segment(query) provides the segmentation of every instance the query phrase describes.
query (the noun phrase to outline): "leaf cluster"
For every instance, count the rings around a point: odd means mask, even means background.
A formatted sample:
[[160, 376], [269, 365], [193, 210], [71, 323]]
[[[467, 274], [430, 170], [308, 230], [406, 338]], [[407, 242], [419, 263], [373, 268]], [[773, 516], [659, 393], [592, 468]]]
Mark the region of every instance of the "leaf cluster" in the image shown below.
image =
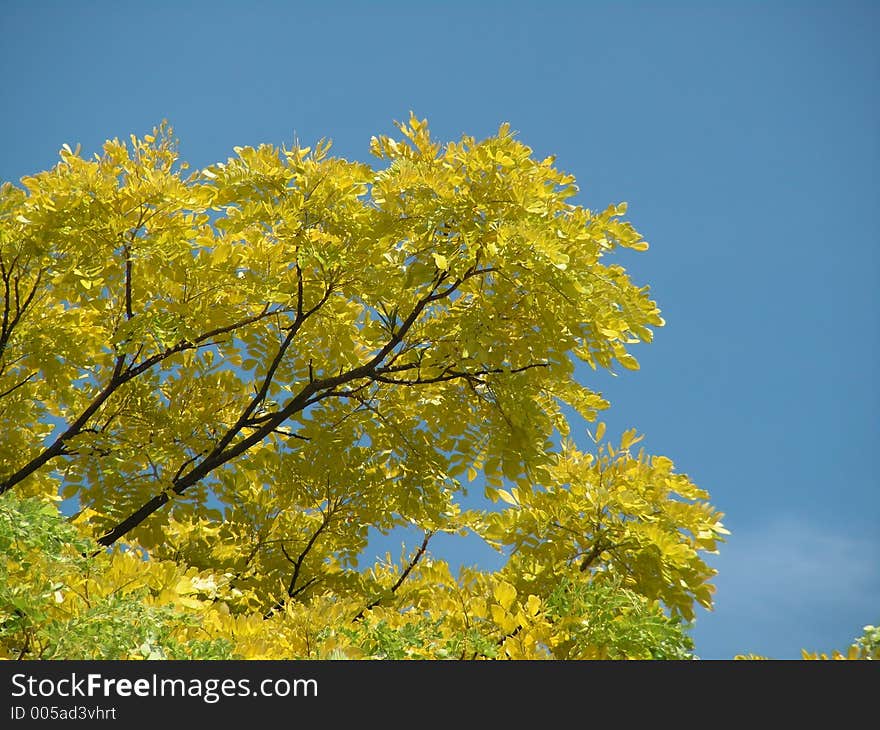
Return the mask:
[[[637, 286], [611, 256], [618, 248], [647, 249], [621, 203], [595, 211], [576, 204], [576, 181], [550, 158], [540, 159], [503, 124], [493, 137], [442, 143], [412, 114], [395, 137], [373, 137], [374, 166], [333, 156], [330, 144], [240, 147], [225, 161], [190, 171], [167, 124], [140, 138], [109, 140], [91, 159], [65, 145], [54, 168], [0, 186], [0, 492], [9, 515], [4, 535], [3, 638], [6, 654], [28, 656], [158, 656], [511, 658], [680, 658], [691, 651], [683, 632], [697, 605], [711, 606], [713, 572], [703, 560], [727, 534], [707, 495], [663, 457], [632, 449], [642, 439], [632, 429], [613, 445], [597, 430], [593, 453], [577, 449], [571, 428], [610, 405], [582, 376], [588, 369], [638, 369], [635, 347], [664, 322], [647, 286]], [[467, 568], [455, 573], [432, 553], [437, 536], [475, 535], [504, 554], [504, 566], [494, 573]], [[396, 560], [362, 563], [372, 533], [416, 529], [425, 539]], [[76, 505], [76, 526], [62, 523], [49, 508], [59, 498]], [[491, 507], [473, 510], [472, 490], [482, 490]]]

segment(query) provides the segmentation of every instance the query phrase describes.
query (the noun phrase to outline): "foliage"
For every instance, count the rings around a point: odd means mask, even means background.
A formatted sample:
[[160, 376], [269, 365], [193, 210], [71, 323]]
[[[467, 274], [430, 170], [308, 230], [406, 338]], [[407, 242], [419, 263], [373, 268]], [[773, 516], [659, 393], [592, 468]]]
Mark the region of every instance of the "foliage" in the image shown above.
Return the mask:
[[[9, 654], [76, 656], [99, 630], [107, 655], [120, 656], [142, 639], [165, 655], [234, 651], [238, 656], [501, 657], [681, 657], [690, 649], [683, 632], [697, 605], [711, 606], [713, 572], [702, 559], [726, 533], [707, 496], [665, 458], [631, 450], [640, 438], [633, 429], [612, 445], [596, 427], [595, 453], [581, 452], [570, 432], [580, 418], [592, 423], [609, 403], [582, 381], [583, 367], [638, 369], [631, 349], [664, 323], [647, 287], [635, 285], [621, 266], [606, 261], [617, 248], [648, 248], [619, 205], [595, 212], [574, 204], [575, 179], [515, 139], [506, 124], [492, 137], [439, 144], [423, 121], [411, 116], [397, 139], [380, 135], [371, 141], [379, 168], [330, 156], [330, 145], [237, 147], [229, 160], [190, 173], [166, 124], [128, 144], [112, 139], [91, 160], [65, 146], [56, 167], [0, 188], [0, 494], [44, 515], [25, 544], [40, 571], [22, 574], [9, 556], [11, 590], [34, 598], [3, 621]], [[507, 556], [501, 571], [452, 570], [429, 549], [436, 534], [476, 534]], [[371, 531], [398, 527], [420, 530], [425, 542], [399, 560], [359, 565]], [[53, 543], [45, 505], [58, 498], [78, 503], [77, 536]], [[463, 507], [468, 489], [481, 489], [494, 504], [482, 511]], [[102, 558], [75, 541], [87, 538], [112, 551]], [[60, 581], [77, 597], [49, 605]], [[72, 638], [60, 640], [61, 620], [68, 621]]]
[[98, 550], [95, 542], [81, 535], [75, 526], [64, 520], [56, 505], [32, 498], [20, 499], [9, 493], [0, 500], [0, 552], [5, 556], [0, 566], [0, 658], [84, 659], [231, 658], [228, 640], [201, 635], [193, 608], [202, 607], [202, 602], [192, 597], [199, 578], [186, 575], [175, 566], [143, 561], [143, 557], [131, 551], [108, 554]]
[[[63, 518], [55, 505], [32, 498], [20, 499], [9, 493], [0, 500], [0, 547], [7, 559], [0, 567], [0, 658], [19, 658], [22, 654], [44, 659], [87, 659], [368, 658], [380, 659], [487, 658], [524, 654], [526, 647], [532, 658], [627, 658], [690, 659], [692, 644], [679, 620], [667, 617], [656, 602], [615, 585], [562, 582], [543, 604], [532, 594], [524, 603], [515, 602], [515, 590], [504, 582], [495, 584], [493, 601], [481, 603], [471, 595], [470, 627], [461, 625], [449, 614], [432, 617], [422, 606], [402, 612], [373, 609], [360, 621], [339, 621], [346, 612], [328, 601], [262, 618], [234, 617], [218, 598], [235, 599], [213, 575], [182, 570], [178, 564], [149, 560], [135, 551], [105, 552]], [[412, 598], [420, 593], [429, 598], [437, 569], [449, 575], [447, 566], [431, 565], [413, 579]], [[515, 628], [503, 635], [493, 616]], [[358, 604], [348, 605], [349, 614]]]

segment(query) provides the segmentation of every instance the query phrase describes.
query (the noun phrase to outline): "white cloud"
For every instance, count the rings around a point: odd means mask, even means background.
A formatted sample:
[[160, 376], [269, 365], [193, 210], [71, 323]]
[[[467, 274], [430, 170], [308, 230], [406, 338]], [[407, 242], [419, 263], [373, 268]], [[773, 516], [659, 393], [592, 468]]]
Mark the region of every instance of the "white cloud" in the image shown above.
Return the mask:
[[705, 658], [730, 658], [738, 653], [754, 653], [780, 658], [799, 658], [801, 648], [828, 652], [835, 648], [843, 648], [860, 633], [863, 625], [880, 621], [880, 535], [832, 533], [817, 525], [790, 517], [733, 535], [711, 564], [718, 569], [716, 607], [712, 613], [701, 613], [694, 632], [698, 655]]

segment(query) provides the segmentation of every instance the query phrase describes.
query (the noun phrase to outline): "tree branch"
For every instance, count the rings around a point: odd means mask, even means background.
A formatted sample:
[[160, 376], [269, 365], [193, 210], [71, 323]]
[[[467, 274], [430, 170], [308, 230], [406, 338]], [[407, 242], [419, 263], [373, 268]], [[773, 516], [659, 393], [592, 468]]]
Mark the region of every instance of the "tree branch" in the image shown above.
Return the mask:
[[305, 321], [323, 306], [329, 298], [333, 290], [332, 284], [328, 285], [321, 299], [311, 308], [303, 313], [302, 288], [302, 281], [300, 276], [298, 284], [297, 314], [285, 337], [268, 368], [258, 391], [233, 425], [226, 432], [215, 447], [214, 452], [221, 452], [241, 431], [243, 427], [248, 424], [250, 416], [265, 399], [278, 368], [282, 361], [285, 354]]
[[[398, 579], [390, 589], [390, 593], [393, 594], [399, 589], [426, 552], [429, 541], [434, 534], [434, 531], [429, 531], [425, 533], [424, 538], [420, 546]], [[360, 611], [352, 620], [352, 623], [362, 619], [365, 613], [379, 605], [382, 600], [381, 596], [374, 600]]]
[[32, 474], [52, 459], [62, 454], [64, 450], [64, 443], [79, 434], [89, 420], [118, 388], [169, 357], [183, 351], [196, 348], [202, 342], [251, 324], [273, 314], [267, 304], [260, 313], [226, 326], [220, 327], [203, 334], [191, 341], [182, 341], [176, 345], [152, 356], [136, 366], [132, 364], [125, 368], [125, 355], [119, 355], [116, 359], [113, 372], [107, 384], [81, 413], [52, 443], [30, 461], [0, 483], [0, 494], [4, 493]]
[[[10, 321], [10, 307], [11, 303], [10, 294], [10, 280], [12, 276], [11, 268], [7, 271], [0, 258], [0, 276], [3, 280], [4, 288], [4, 303], [3, 320], [0, 324], [0, 355], [1, 357], [11, 337], [13, 331], [32, 302], [39, 287], [45, 269], [39, 269], [35, 278], [34, 284], [23, 303], [20, 301], [19, 288], [19, 276], [14, 277], [15, 312]], [[18, 255], [13, 262], [13, 266], [17, 263]]]
[[[482, 383], [479, 377], [491, 374], [518, 373], [537, 367], [548, 367], [550, 363], [533, 363], [528, 365], [507, 370], [502, 368], [488, 369], [470, 372], [446, 370], [440, 375], [427, 378], [420, 377], [413, 380], [393, 379], [377, 373], [372, 376], [373, 379], [383, 383], [409, 385], [414, 385], [444, 382], [463, 378], [469, 380], [476, 380]], [[410, 369], [410, 366], [398, 366], [397, 371], [401, 371], [405, 369]], [[388, 372], [386, 369], [380, 372]]]
[[0, 394], [0, 399], [8, 395], [24, 385], [35, 377], [38, 373], [33, 372], [24, 379], [15, 385], [10, 387], [5, 391]]
[[[364, 378], [369, 378], [390, 352], [401, 343], [424, 309], [431, 303], [449, 296], [466, 280], [477, 275], [486, 273], [491, 270], [474, 268], [442, 290], [438, 288], [449, 277], [446, 272], [441, 273], [428, 294], [418, 301], [397, 331], [375, 356], [363, 364], [335, 376], [309, 381], [281, 408], [271, 414], [266, 414], [265, 421], [250, 434], [233, 443], [228, 432], [221, 441], [205, 458], [190, 471], [174, 480], [170, 492], [179, 495], [217, 468], [242, 454], [271, 434], [286, 420], [295, 414], [327, 397], [345, 395], [335, 391], [339, 386]], [[98, 540], [101, 545], [109, 546], [136, 527], [170, 500], [169, 491], [163, 491], [146, 502], [137, 510], [121, 521]]]
[[294, 566], [293, 573], [287, 589], [287, 597], [280, 600], [274, 606], [263, 618], [268, 618], [275, 612], [282, 609], [288, 600], [297, 594], [297, 584], [303, 563], [306, 557], [312, 549], [323, 531], [329, 526], [332, 517], [333, 509], [328, 506], [328, 510], [323, 515], [322, 521], [319, 527], [311, 537], [296, 559], [292, 560], [285, 550], [282, 541], [281, 546], [282, 551], [285, 556]]

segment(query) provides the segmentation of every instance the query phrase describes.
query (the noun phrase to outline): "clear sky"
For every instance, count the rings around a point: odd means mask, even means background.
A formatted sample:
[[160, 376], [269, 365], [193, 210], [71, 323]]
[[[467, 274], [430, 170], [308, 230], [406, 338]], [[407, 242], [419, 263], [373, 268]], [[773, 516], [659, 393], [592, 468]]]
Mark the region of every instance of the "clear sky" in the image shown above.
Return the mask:
[[[642, 370], [613, 377], [584, 372], [584, 377], [610, 399], [609, 434], [634, 426], [646, 434], [647, 450], [667, 455], [711, 496], [733, 534], [713, 563], [719, 570], [716, 610], [700, 613], [694, 632], [699, 657], [714, 659], [750, 652], [795, 659], [802, 647], [825, 651], [846, 646], [865, 624], [880, 622], [880, 502], [878, 468], [880, 245], [880, 110], [880, 4], [869, 2], [351, 2], [62, 2], [3, 0], [0, 4], [0, 179], [13, 180], [53, 165], [62, 142], [95, 152], [106, 138], [146, 133], [165, 117], [174, 125], [183, 156], [196, 167], [227, 158], [233, 146], [333, 138], [335, 154], [367, 161], [370, 135], [395, 132], [392, 122], [415, 110], [441, 139], [490, 135], [506, 120], [539, 156], [555, 153], [559, 166], [577, 177], [581, 204], [593, 208], [628, 200], [630, 219], [651, 244], [649, 252], [620, 258], [637, 282], [650, 285], [668, 323], [652, 344], [636, 348]], [[485, 560], [479, 551], [460, 559]]]

